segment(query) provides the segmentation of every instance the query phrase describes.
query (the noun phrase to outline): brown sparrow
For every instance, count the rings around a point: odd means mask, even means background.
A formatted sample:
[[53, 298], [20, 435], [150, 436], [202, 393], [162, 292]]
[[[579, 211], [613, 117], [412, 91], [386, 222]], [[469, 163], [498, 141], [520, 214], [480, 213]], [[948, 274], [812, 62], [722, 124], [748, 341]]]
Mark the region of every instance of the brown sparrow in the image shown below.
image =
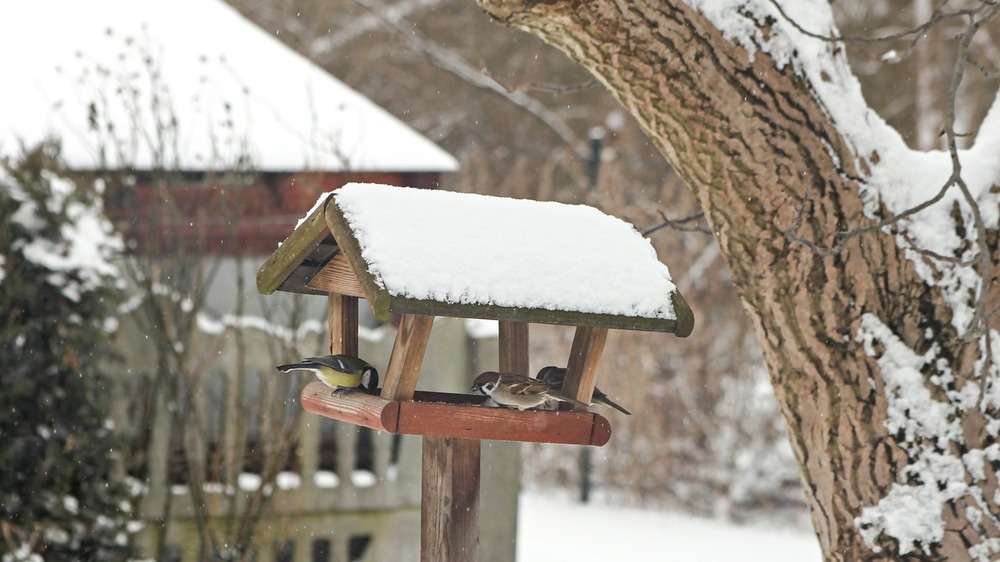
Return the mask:
[[586, 408], [586, 404], [565, 395], [560, 391], [552, 387], [549, 383], [520, 375], [489, 371], [481, 374], [476, 378], [471, 388], [472, 392], [477, 392], [487, 395], [498, 404], [523, 410], [537, 408], [552, 402], [563, 402]]

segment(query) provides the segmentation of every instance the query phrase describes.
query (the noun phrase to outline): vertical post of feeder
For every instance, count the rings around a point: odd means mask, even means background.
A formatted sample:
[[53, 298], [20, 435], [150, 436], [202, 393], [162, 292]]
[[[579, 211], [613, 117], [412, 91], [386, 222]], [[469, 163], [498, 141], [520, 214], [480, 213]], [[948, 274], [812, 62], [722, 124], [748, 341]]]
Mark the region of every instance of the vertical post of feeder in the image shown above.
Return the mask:
[[[421, 501], [421, 533], [420, 550], [422, 562], [476, 562], [479, 556], [478, 514], [479, 507], [480, 445], [479, 440], [450, 437], [423, 436], [422, 448]], [[381, 394], [382, 399], [397, 401], [412, 401], [424, 354], [435, 317], [415, 314], [404, 314], [394, 343]]]
[[328, 300], [329, 350], [331, 355], [343, 354], [357, 356], [359, 352], [358, 333], [358, 301], [357, 297], [341, 295], [334, 293], [329, 293]]
[[[509, 489], [519, 487], [522, 473], [521, 448], [519, 443], [502, 441], [494, 442], [482, 442], [482, 463], [489, 476], [481, 482], [480, 491], [483, 508], [481, 518], [486, 524], [481, 525], [480, 534], [484, 561], [497, 562], [515, 560], [517, 548], [518, 499], [516, 494], [510, 494]], [[498, 367], [500, 371], [530, 376], [529, 365], [529, 323], [500, 320], [498, 334]]]
[[423, 436], [421, 520], [421, 562], [475, 562], [479, 560], [479, 517], [480, 441], [476, 439]]
[[529, 323], [500, 320], [498, 337], [499, 343], [499, 372], [520, 374], [528, 377], [529, 362], [528, 347]]

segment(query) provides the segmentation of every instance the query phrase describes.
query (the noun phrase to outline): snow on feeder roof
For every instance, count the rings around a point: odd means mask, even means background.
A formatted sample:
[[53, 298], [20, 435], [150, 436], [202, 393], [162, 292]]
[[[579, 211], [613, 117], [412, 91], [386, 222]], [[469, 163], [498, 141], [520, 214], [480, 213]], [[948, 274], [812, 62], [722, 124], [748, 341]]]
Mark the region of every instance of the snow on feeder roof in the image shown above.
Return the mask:
[[[258, 291], [267, 294], [277, 290], [328, 295], [329, 353], [358, 356], [358, 297], [366, 298], [381, 319], [400, 312], [399, 326], [378, 396], [367, 392], [333, 392], [321, 382], [309, 383], [299, 397], [304, 410], [324, 417], [395, 434], [421, 435], [423, 439], [421, 494], [421, 559], [464, 559], [478, 548], [481, 439], [597, 446], [608, 444], [612, 427], [607, 419], [589, 409], [609, 328], [671, 332], [683, 337], [691, 332], [694, 317], [650, 245], [632, 226], [590, 207], [370, 184], [350, 184], [323, 196], [258, 272]], [[560, 391], [575, 402], [570, 411], [484, 407], [487, 397], [416, 390], [435, 316], [498, 319], [498, 373], [529, 376], [529, 323], [576, 325]]]
[[588, 206], [369, 184], [350, 184], [320, 198], [315, 207], [258, 273], [258, 288], [263, 294], [278, 290], [313, 294], [340, 293], [366, 298], [381, 319], [391, 313], [408, 313], [668, 332], [687, 337], [693, 326], [693, 315], [672, 281], [667, 267], [658, 261], [650, 243], [631, 225]]

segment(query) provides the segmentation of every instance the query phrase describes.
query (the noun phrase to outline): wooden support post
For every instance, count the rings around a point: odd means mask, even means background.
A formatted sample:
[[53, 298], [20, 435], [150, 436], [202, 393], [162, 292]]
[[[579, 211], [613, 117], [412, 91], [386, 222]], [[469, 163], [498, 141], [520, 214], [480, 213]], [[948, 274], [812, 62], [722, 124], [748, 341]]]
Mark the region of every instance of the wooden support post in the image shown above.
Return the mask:
[[479, 560], [479, 527], [478, 523], [479, 503], [480, 456], [481, 452], [479, 440], [450, 437], [425, 437], [423, 439], [420, 562], [475, 562]]
[[528, 345], [529, 323], [499, 320], [499, 371], [505, 373], [512, 373], [528, 376], [529, 362]]
[[415, 390], [417, 381], [434, 320], [433, 316], [410, 314], [403, 314], [393, 347], [382, 387], [381, 396], [388, 400], [411, 400]]
[[[606, 341], [608, 332], [607, 328], [581, 326], [577, 328], [572, 346], [568, 363], [566, 376], [562, 389], [563, 393], [580, 401], [590, 404], [596, 383], [597, 369]], [[584, 407], [576, 406], [577, 411], [585, 411]]]
[[[351, 296], [347, 296], [335, 293], [328, 293], [328, 349], [331, 354], [341, 354], [358, 355], [358, 298]], [[301, 475], [306, 485], [301, 489], [305, 494], [313, 490], [314, 477], [319, 468], [322, 437], [320, 419], [303, 418], [298, 440], [298, 453], [301, 466]]]
[[343, 354], [358, 356], [359, 351], [358, 342], [358, 298], [353, 296], [347, 296], [335, 293], [329, 293], [328, 301], [329, 352], [334, 355]]

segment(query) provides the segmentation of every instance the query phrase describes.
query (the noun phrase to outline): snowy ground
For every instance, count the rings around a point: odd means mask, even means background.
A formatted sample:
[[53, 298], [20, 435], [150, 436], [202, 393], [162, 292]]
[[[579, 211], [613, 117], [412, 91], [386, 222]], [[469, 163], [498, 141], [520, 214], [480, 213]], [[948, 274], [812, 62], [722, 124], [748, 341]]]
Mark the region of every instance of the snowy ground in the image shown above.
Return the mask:
[[812, 562], [821, 560], [820, 550], [814, 535], [809, 530], [743, 526], [677, 513], [573, 503], [567, 500], [529, 493], [521, 496], [518, 535], [518, 562], [607, 562], [612, 561], [649, 562]]

